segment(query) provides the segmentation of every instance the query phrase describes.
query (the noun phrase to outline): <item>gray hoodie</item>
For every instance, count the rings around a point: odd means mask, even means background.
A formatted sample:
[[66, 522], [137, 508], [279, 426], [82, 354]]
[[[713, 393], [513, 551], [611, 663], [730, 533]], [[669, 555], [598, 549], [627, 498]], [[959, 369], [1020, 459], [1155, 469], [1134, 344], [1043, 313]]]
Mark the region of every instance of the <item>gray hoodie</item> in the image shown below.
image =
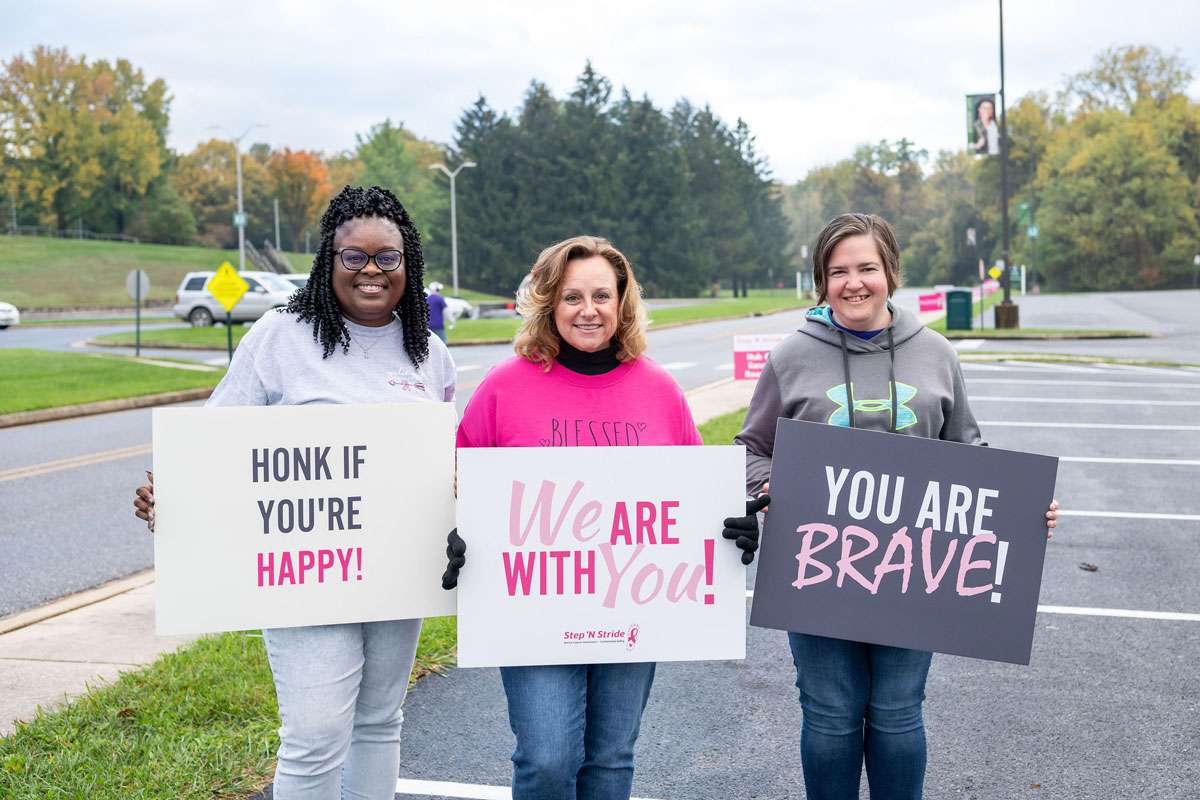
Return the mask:
[[801, 329], [772, 350], [756, 387], [742, 432], [733, 440], [747, 449], [747, 489], [756, 492], [770, 476], [777, 421], [780, 417], [974, 444], [985, 444], [969, 405], [956, 351], [944, 337], [922, 325], [914, 315], [889, 303], [893, 323], [868, 341], [837, 329], [828, 306], [811, 308]]

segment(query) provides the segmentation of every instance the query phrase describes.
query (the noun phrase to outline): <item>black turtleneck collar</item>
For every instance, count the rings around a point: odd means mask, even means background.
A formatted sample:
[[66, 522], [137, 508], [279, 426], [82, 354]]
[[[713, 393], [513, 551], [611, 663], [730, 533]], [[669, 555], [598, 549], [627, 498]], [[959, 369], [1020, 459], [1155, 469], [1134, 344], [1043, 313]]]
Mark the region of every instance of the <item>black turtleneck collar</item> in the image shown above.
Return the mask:
[[601, 375], [611, 371], [620, 365], [617, 355], [618, 347], [614, 341], [607, 348], [594, 352], [585, 352], [575, 348], [560, 338], [559, 343], [560, 350], [556, 360], [560, 365], [573, 372], [585, 375]]

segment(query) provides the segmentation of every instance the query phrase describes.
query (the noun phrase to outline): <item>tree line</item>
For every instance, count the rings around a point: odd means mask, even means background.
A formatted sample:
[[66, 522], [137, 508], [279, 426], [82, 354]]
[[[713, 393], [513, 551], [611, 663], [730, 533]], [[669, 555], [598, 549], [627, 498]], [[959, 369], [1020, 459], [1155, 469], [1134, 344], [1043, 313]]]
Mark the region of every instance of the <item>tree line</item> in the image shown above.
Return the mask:
[[[1008, 108], [1010, 261], [1032, 268], [1035, 280], [1052, 290], [1154, 289], [1191, 286], [1194, 276], [1193, 256], [1200, 252], [1200, 104], [1185, 95], [1193, 76], [1182, 59], [1150, 47], [1128, 46], [1104, 50], [1087, 70], [1066, 79], [1057, 92], [1035, 92], [1022, 97]], [[824, 220], [847, 209], [878, 213], [897, 223], [905, 280], [912, 285], [977, 282], [979, 260], [991, 265], [1001, 258], [1000, 158], [945, 151], [933, 157], [907, 139], [859, 146], [851, 157], [813, 170], [786, 191], [785, 208], [792, 226], [793, 252], [812, 241]], [[967, 229], [975, 230], [975, 245], [967, 241]]]
[[[709, 108], [682, 99], [666, 110], [613, 85], [588, 64], [564, 97], [534, 80], [513, 112], [496, 111], [483, 96], [463, 111], [450, 144], [425, 141], [389, 118], [356, 135], [353, 147], [331, 154], [249, 143], [242, 162], [247, 237], [257, 243], [274, 237], [274, 204], [278, 202], [282, 248], [305, 251], [327, 200], [346, 183], [387, 185], [401, 197], [421, 230], [431, 271], [445, 280], [451, 264], [448, 180], [429, 166], [475, 161], [457, 180], [460, 282], [473, 288], [509, 295], [543, 246], [584, 231], [609, 237], [630, 256], [650, 294], [696, 294], [718, 282], [742, 292], [751, 285], [790, 284], [792, 271], [810, 267], [802, 255], [826, 220], [845, 211], [877, 212], [896, 224], [908, 284], [974, 283], [980, 260], [992, 264], [1001, 257], [999, 159], [950, 150], [931, 155], [908, 138], [859, 145], [850, 157], [814, 169], [793, 186], [775, 182], [746, 122], [726, 123]], [[1089, 69], [1065, 80], [1056, 92], [1032, 92], [1008, 107], [1011, 262], [1029, 265], [1036, 280], [1052, 290], [1162, 288], [1190, 285], [1200, 236], [1200, 105], [1185, 94], [1193, 75], [1180, 57], [1132, 45], [1103, 51]], [[172, 97], [162, 79], [151, 79], [125, 59], [88, 61], [63, 49], [41, 47], [0, 64], [0, 231], [14, 223], [130, 235], [143, 240], [228, 247], [236, 245], [235, 148], [229, 139], [214, 138], [180, 154], [166, 145]]]

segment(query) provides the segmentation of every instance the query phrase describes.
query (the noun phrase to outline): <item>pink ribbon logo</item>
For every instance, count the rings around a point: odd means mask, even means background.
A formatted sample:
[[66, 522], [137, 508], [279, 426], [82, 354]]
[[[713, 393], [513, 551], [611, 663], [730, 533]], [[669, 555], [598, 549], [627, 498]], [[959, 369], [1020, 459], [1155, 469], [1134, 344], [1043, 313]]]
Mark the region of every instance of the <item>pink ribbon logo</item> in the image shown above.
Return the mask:
[[627, 650], [632, 650], [636, 645], [638, 636], [640, 629], [637, 624], [634, 624], [629, 627], [626, 643]]

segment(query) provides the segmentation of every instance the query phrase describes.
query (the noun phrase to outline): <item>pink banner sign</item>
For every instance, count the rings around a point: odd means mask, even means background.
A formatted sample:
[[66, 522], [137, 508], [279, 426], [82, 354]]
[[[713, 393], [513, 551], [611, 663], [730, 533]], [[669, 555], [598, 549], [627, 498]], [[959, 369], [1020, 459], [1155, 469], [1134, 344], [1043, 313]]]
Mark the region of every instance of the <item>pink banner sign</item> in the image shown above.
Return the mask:
[[757, 380], [761, 374], [771, 350], [791, 334], [750, 334], [734, 336], [734, 380]]
[[944, 296], [940, 291], [935, 293], [923, 294], [919, 295], [919, 310], [921, 313], [944, 310]]

